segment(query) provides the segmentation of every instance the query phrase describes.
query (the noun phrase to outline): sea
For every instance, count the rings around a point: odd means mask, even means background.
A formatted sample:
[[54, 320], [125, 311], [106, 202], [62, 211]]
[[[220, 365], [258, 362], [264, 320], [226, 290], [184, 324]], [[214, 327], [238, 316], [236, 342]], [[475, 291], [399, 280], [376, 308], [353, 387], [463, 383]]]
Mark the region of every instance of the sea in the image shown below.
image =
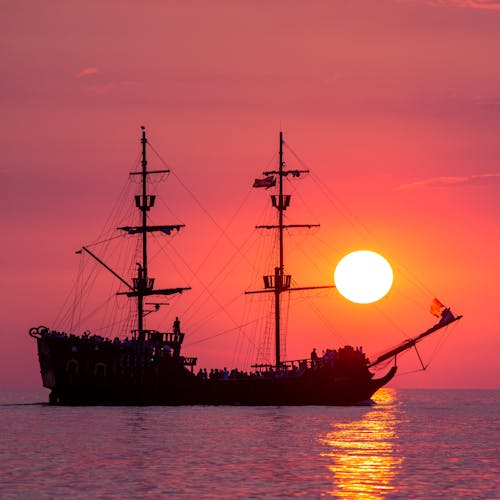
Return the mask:
[[0, 389], [0, 499], [19, 499], [99, 498], [104, 499], [216, 499], [349, 498], [364, 499], [500, 499], [500, 390], [407, 390], [384, 388], [375, 395], [371, 405], [354, 407], [286, 406], [239, 407], [235, 406], [127, 407], [60, 407], [47, 405], [48, 393], [42, 389]]

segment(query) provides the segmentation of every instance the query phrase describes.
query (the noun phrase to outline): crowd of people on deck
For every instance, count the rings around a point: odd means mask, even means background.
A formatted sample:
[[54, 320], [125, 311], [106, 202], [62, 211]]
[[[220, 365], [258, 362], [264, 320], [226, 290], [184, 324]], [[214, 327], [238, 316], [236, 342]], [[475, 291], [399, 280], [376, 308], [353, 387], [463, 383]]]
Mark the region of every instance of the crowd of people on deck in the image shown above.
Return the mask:
[[226, 366], [222, 369], [211, 369], [208, 373], [207, 370], [201, 367], [197, 373], [197, 377], [204, 380], [226, 380], [247, 378], [251, 379], [260, 378], [267, 378], [285, 376], [296, 376], [301, 374], [308, 369], [316, 369], [325, 365], [331, 367], [337, 366], [340, 368], [347, 366], [366, 366], [369, 362], [361, 347], [354, 347], [347, 345], [338, 349], [326, 349], [319, 357], [314, 347], [309, 359], [296, 360], [283, 362], [279, 368], [272, 365], [259, 365], [260, 369], [252, 372], [247, 372], [236, 369], [228, 370]]
[[[123, 339], [116, 337], [112, 340], [110, 338], [85, 332], [80, 336], [54, 330], [45, 329], [45, 330], [40, 331], [41, 336], [46, 338], [49, 337], [59, 339], [66, 339], [70, 341], [75, 341], [73, 349], [77, 348], [78, 342], [84, 341], [82, 342], [101, 348], [106, 349], [106, 347], [116, 346], [128, 349], [133, 349], [139, 345], [139, 341], [135, 338], [131, 338], [127, 337]], [[146, 342], [147, 343], [142, 343], [141, 349], [144, 354], [151, 355], [158, 355], [162, 357], [168, 357], [172, 356], [172, 350], [170, 345], [166, 344]]]
[[[224, 380], [248, 378], [266, 378], [280, 376], [296, 376], [309, 369], [316, 369], [325, 365], [330, 367], [359, 366], [365, 366], [369, 363], [361, 347], [354, 347], [347, 345], [338, 349], [327, 349], [322, 352], [322, 356], [318, 355], [315, 347], [311, 353], [309, 359], [296, 360], [283, 362], [278, 368], [272, 365], [259, 365], [255, 371], [249, 372], [236, 369], [228, 370], [226, 366], [222, 369], [214, 368], [209, 371], [205, 368], [197, 371], [197, 377], [204, 380]], [[112, 340], [108, 338], [86, 332], [80, 337], [75, 335], [53, 330], [44, 329], [39, 332], [44, 337], [49, 337], [73, 340], [81, 340], [100, 346], [122, 346], [126, 348], [132, 348], [138, 344], [138, 340], [131, 338], [120, 339], [116, 337]], [[167, 344], [146, 342], [151, 355], [166, 357], [172, 356], [172, 348]], [[177, 317], [174, 326], [174, 333], [180, 330]]]

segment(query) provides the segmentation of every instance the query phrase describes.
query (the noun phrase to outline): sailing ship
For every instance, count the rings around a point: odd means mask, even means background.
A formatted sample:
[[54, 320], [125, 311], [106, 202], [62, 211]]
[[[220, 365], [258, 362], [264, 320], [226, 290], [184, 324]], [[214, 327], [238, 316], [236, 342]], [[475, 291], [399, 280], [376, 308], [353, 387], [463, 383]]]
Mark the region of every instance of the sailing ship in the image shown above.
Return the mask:
[[[347, 345], [338, 349], [329, 349], [320, 357], [313, 353], [310, 358], [290, 361], [282, 359], [281, 310], [282, 295], [299, 290], [330, 288], [334, 286], [292, 287], [291, 275], [285, 274], [284, 229], [314, 225], [287, 225], [284, 221], [284, 213], [290, 205], [291, 196], [284, 193], [284, 178], [289, 175], [297, 177], [309, 171], [288, 169], [283, 159], [283, 132], [279, 133], [279, 158], [277, 168], [264, 172], [265, 178], [255, 180], [254, 187], [276, 187], [277, 194], [271, 195], [272, 206], [276, 209], [277, 220], [274, 224], [260, 227], [277, 233], [279, 251], [273, 274], [263, 276], [264, 289], [245, 293], [268, 293], [274, 300], [274, 363], [253, 365], [253, 372], [217, 370], [209, 377], [206, 370], [194, 371], [198, 358], [182, 355], [184, 336], [177, 318], [170, 332], [147, 329], [145, 301], [152, 296], [167, 296], [188, 291], [190, 287], [156, 288], [148, 260], [148, 236], [159, 231], [168, 235], [175, 230], [180, 230], [184, 225], [148, 225], [148, 213], [154, 208], [156, 196], [148, 191], [148, 178], [169, 171], [148, 169], [147, 153], [148, 141], [145, 128], [141, 126], [141, 169], [130, 174], [140, 177], [141, 193], [135, 196], [135, 205], [140, 215], [140, 225], [118, 227], [127, 234], [138, 236], [140, 241], [140, 257], [135, 276], [129, 281], [110, 267], [85, 245], [80, 249], [94, 259], [126, 287], [126, 291], [117, 293], [135, 302], [136, 328], [123, 332], [125, 338], [117, 338], [113, 341], [87, 331], [83, 334], [65, 333], [42, 326], [30, 328], [29, 335], [36, 339], [43, 386], [50, 389], [49, 402], [53, 404], [86, 405], [112, 404], [117, 405], [353, 405], [368, 403], [374, 393], [393, 378], [397, 370], [396, 356], [413, 347], [426, 337], [461, 318], [452, 314], [449, 308], [439, 305], [440, 321], [424, 332], [370, 361], [361, 349]], [[382, 377], [376, 378], [370, 369], [391, 359], [395, 362]]]

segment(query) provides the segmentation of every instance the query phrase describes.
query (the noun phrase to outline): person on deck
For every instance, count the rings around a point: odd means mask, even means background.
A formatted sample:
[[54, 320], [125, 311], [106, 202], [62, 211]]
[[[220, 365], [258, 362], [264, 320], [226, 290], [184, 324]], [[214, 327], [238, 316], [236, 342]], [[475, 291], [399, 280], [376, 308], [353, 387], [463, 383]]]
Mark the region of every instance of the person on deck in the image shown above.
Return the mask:
[[317, 364], [318, 356], [316, 352], [316, 348], [313, 348], [313, 349], [310, 356], [311, 360], [311, 367], [315, 366]]
[[180, 321], [178, 317], [177, 316], [175, 320], [173, 323], [173, 333], [176, 334], [180, 334]]

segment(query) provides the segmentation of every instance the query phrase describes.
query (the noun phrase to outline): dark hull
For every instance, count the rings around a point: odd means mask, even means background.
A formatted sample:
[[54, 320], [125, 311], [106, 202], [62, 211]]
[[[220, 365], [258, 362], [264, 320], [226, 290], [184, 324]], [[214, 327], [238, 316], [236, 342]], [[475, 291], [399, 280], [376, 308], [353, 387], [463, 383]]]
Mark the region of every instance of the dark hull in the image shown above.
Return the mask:
[[204, 379], [196, 376], [184, 366], [182, 357], [154, 357], [145, 349], [128, 349], [110, 344], [97, 345], [78, 338], [58, 338], [46, 337], [37, 339], [43, 385], [51, 390], [50, 402], [56, 404], [83, 405], [307, 405], [354, 405], [366, 403], [378, 389], [391, 380], [397, 370], [394, 366], [382, 379], [375, 379], [365, 366], [336, 367], [319, 361], [313, 366], [299, 372], [288, 371], [283, 373], [223, 379]]

